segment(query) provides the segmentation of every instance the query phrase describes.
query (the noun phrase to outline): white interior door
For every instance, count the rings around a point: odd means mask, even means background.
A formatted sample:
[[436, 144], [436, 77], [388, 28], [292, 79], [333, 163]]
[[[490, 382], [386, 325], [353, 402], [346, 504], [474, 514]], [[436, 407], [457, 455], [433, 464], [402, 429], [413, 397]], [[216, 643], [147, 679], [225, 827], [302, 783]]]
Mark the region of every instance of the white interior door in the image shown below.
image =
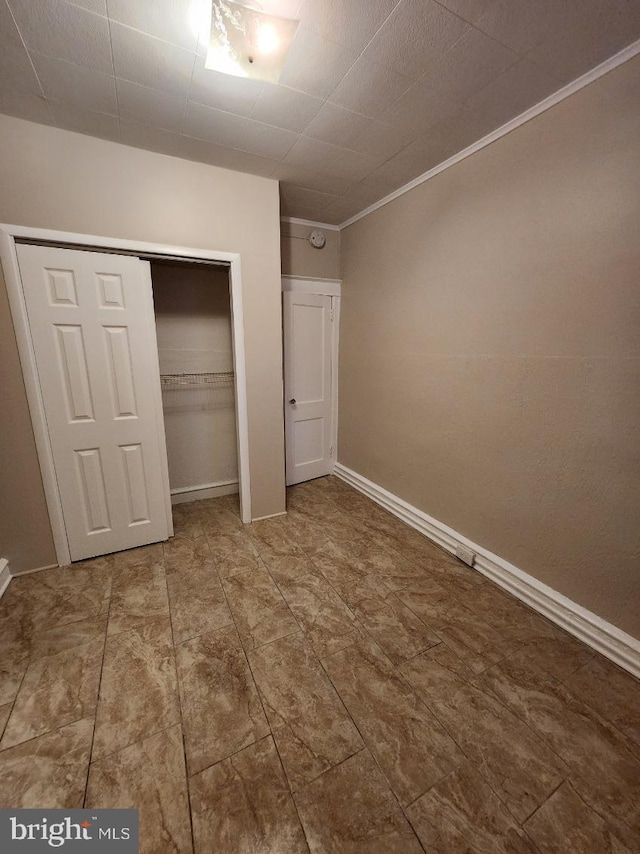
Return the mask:
[[16, 246], [62, 510], [72, 561], [164, 540], [169, 536], [167, 464], [163, 430], [157, 409], [160, 399], [159, 375], [149, 263], [134, 257], [31, 245]]
[[332, 327], [334, 315], [331, 296], [288, 292], [283, 294], [284, 351], [285, 375], [286, 484], [290, 485], [331, 473], [335, 463], [333, 452], [333, 332]]

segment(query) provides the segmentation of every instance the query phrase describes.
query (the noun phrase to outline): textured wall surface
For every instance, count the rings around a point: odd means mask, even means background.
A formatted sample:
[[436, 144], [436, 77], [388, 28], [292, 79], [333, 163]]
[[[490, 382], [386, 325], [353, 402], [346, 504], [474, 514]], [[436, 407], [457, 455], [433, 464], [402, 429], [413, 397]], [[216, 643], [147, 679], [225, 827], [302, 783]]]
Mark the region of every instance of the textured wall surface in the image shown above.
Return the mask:
[[333, 230], [321, 229], [326, 239], [325, 246], [321, 249], [313, 248], [308, 241], [308, 237], [314, 227], [281, 221], [281, 245], [282, 273], [313, 278], [319, 278], [340, 279], [340, 232]]
[[0, 540], [0, 557], [8, 559], [10, 570], [16, 572], [56, 564], [56, 558], [45, 499], [14, 332], [2, 272], [0, 267]]
[[[252, 509], [254, 518], [285, 510], [282, 396], [282, 344], [278, 182], [187, 161], [28, 122], [1, 115], [0, 120], [0, 218], [1, 222], [102, 236], [241, 253], [246, 346]], [[12, 431], [3, 453], [28, 458], [25, 475], [13, 488], [29, 495], [42, 494], [37, 478], [33, 440], [28, 431]], [[52, 542], [44, 523], [34, 520], [34, 546], [20, 563], [50, 564]], [[9, 380], [16, 396], [15, 407], [24, 406], [24, 398], [17, 402], [20, 380], [15, 363]]]
[[640, 58], [634, 59], [503, 138], [342, 231], [343, 290], [341, 332], [339, 460], [631, 634], [640, 638], [640, 138]]

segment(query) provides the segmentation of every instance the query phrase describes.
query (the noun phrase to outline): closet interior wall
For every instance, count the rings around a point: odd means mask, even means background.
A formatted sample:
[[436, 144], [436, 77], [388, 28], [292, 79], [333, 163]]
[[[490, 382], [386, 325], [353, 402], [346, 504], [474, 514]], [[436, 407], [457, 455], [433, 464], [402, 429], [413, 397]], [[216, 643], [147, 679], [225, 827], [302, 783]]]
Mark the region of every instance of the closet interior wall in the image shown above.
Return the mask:
[[237, 438], [233, 371], [232, 332], [228, 268], [153, 261], [151, 267], [170, 483], [173, 503], [238, 492]]

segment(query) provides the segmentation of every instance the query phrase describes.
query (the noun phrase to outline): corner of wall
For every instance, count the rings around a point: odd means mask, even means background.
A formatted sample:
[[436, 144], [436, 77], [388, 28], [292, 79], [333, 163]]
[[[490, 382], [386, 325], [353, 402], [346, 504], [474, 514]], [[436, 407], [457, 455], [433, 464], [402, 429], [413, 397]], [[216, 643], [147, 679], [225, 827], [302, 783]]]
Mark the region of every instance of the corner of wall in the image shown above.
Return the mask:
[[11, 578], [11, 574], [8, 565], [8, 561], [4, 558], [0, 558], [0, 599], [8, 587]]

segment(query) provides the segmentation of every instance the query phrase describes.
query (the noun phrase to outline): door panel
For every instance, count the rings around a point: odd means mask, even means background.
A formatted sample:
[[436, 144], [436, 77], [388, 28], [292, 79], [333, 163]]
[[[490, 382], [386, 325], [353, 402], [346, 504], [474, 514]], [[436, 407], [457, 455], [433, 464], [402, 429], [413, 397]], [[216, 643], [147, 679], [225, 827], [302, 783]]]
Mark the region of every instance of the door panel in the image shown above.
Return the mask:
[[69, 422], [94, 420], [94, 410], [88, 374], [86, 352], [82, 327], [77, 325], [68, 325], [54, 324], [58, 346], [58, 370], [64, 377]]
[[289, 293], [283, 294], [285, 373], [286, 485], [290, 485], [331, 473], [335, 461], [332, 455], [332, 340], [332, 305], [330, 296]]
[[110, 376], [114, 415], [116, 419], [137, 417], [137, 411], [133, 375], [133, 369], [127, 327], [104, 327], [105, 337], [108, 353], [107, 366]]
[[111, 529], [106, 492], [106, 486], [100, 450], [99, 448], [75, 451], [81, 494], [87, 532], [107, 531]]
[[72, 561], [167, 539], [169, 532], [165, 478], [166, 452], [155, 409], [159, 391], [158, 355], [154, 344], [151, 287], [148, 263], [134, 257], [29, 245], [16, 246], [64, 519]]

